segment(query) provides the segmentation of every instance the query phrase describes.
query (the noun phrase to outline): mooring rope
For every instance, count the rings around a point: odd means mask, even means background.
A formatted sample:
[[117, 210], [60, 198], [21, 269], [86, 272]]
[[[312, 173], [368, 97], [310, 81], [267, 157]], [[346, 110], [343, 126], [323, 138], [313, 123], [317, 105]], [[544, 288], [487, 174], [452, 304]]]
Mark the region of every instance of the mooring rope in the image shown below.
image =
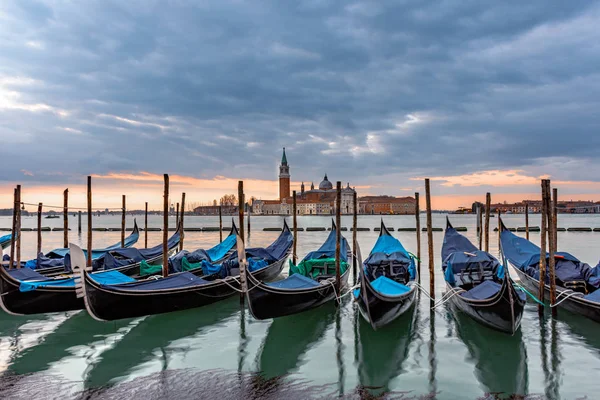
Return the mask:
[[529, 292], [529, 291], [519, 284], [513, 281], [513, 286], [514, 286], [522, 290], [523, 291], [533, 299], [534, 301], [543, 306], [545, 306], [545, 304], [536, 297], [536, 296]]

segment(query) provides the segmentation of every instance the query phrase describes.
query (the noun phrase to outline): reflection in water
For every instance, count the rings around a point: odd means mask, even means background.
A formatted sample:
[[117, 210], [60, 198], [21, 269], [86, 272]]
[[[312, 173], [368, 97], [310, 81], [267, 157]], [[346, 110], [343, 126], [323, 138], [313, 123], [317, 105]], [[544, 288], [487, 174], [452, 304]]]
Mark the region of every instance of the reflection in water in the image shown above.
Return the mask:
[[528, 391], [528, 380], [527, 353], [520, 329], [512, 336], [482, 326], [467, 315], [457, 310], [454, 315], [457, 337], [464, 343], [468, 350], [470, 355], [475, 362], [475, 375], [487, 393], [496, 393], [508, 396], [526, 395]]
[[160, 357], [163, 367], [168, 367], [169, 357], [175, 354], [184, 354], [189, 351], [189, 346], [166, 348], [169, 344], [178, 339], [196, 335], [231, 316], [239, 311], [238, 300], [217, 302], [213, 306], [147, 317], [130, 331], [111, 349], [103, 353], [101, 358], [91, 369], [86, 381], [86, 386], [91, 387], [105, 385], [111, 381], [125, 378], [144, 362], [151, 360], [156, 358], [156, 351], [161, 351]]
[[428, 355], [429, 365], [429, 391], [431, 395], [435, 396], [437, 393], [437, 383], [436, 376], [437, 368], [436, 347], [435, 349], [436, 340], [435, 321], [436, 313], [434, 309], [430, 308], [429, 326], [430, 330], [430, 337], [428, 349], [429, 349]]
[[99, 335], [108, 334], [112, 334], [119, 328], [127, 324], [122, 322], [119, 324], [107, 324], [93, 320], [86, 312], [77, 312], [58, 326], [54, 331], [44, 337], [44, 339], [37, 345], [23, 351], [15, 357], [14, 361], [10, 367], [10, 371], [20, 374], [42, 371], [48, 368], [51, 364], [61, 360], [65, 357], [73, 355], [68, 349], [78, 346], [86, 345], [96, 340]]
[[[561, 358], [559, 348], [559, 339], [556, 319], [552, 318], [549, 319], [541, 317], [539, 321], [540, 325], [540, 336], [542, 364], [542, 369], [544, 373], [545, 381], [545, 394], [548, 399], [556, 399], [560, 398], [560, 362]], [[550, 339], [550, 348], [548, 348], [548, 339]], [[551, 327], [548, 329], [548, 324]], [[550, 363], [548, 360], [550, 357]]]
[[[415, 314], [413, 307], [395, 321], [381, 329], [374, 331], [368, 322], [361, 318], [355, 316], [354, 320], [357, 339], [355, 343], [356, 349], [359, 384], [359, 392], [364, 392], [364, 397], [377, 396], [384, 396], [390, 394], [390, 382], [402, 373], [402, 365], [407, 357], [410, 344], [413, 338], [413, 329]], [[358, 314], [358, 307], [355, 307], [355, 313]]]
[[0, 312], [0, 371], [8, 369], [15, 360], [23, 353], [28, 351], [43, 342], [48, 335], [52, 335], [54, 331], [60, 327], [73, 314], [72, 312], [51, 314], [37, 316], [17, 317]]
[[315, 309], [295, 315], [275, 319], [271, 324], [258, 354], [258, 363], [259, 373], [266, 379], [284, 377], [297, 370], [303, 363], [302, 356], [320, 342], [337, 313], [333, 304], [329, 303]]
[[335, 329], [336, 351], [336, 358], [338, 369], [338, 394], [342, 397], [344, 394], [345, 369], [344, 367], [343, 354], [344, 346], [342, 341], [341, 320], [341, 314], [342, 310], [341, 307], [337, 307], [335, 315], [336, 325]]
[[583, 342], [587, 348], [594, 351], [600, 356], [600, 337], [598, 323], [590, 320], [581, 316], [572, 314], [566, 310], [560, 309], [559, 320], [565, 324], [562, 324], [573, 337]]

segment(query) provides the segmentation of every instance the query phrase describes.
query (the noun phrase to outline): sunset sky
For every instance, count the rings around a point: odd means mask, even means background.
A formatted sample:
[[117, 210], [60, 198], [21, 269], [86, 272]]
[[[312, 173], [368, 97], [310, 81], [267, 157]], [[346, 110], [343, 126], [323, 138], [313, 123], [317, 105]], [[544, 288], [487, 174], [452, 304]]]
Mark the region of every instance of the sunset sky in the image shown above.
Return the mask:
[[550, 176], [562, 199], [600, 199], [600, 2], [549, 2], [545, 0], [488, 2], [461, 0], [431, 1], [350, 1], [310, 0], [293, 2], [228, 0], [128, 1], [5, 0], [0, 3], [0, 208], [10, 207], [14, 184], [22, 183], [24, 202], [61, 205], [63, 189], [69, 187], [71, 207], [84, 206], [86, 175], [94, 175], [94, 208], [119, 207], [122, 193], [128, 195], [128, 208], [141, 208], [146, 200], [152, 209], [161, 208], [162, 173], [170, 173], [173, 202], [185, 191], [188, 203], [206, 203], [237, 190], [237, 180], [244, 179], [247, 195], [265, 199], [277, 197], [277, 166], [285, 146], [295, 190], [301, 182], [318, 184], [324, 176], [356, 186], [359, 193], [405, 196], [424, 191], [423, 177], [432, 178], [433, 208], [450, 209], [482, 199], [488, 190], [494, 202], [539, 197], [539, 178]]

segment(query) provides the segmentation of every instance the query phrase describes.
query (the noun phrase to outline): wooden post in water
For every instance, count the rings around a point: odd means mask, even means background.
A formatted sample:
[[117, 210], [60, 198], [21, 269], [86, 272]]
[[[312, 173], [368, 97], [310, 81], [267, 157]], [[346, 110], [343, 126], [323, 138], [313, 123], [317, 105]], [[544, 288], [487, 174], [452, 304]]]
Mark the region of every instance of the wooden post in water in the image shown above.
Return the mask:
[[557, 188], [553, 188], [553, 207], [554, 229], [554, 248], [557, 253], [558, 249], [558, 243], [557, 239], [558, 235], [557, 236], [558, 221], [557, 217], [558, 211], [558, 192]]
[[82, 212], [80, 209], [78, 212], [78, 233], [80, 234], [82, 231], [81, 225], [82, 217]]
[[43, 205], [41, 202], [38, 204], [37, 217], [37, 245], [36, 258], [38, 257], [41, 252], [42, 244], [42, 240], [41, 227], [42, 223], [41, 218], [42, 220], [42, 213]]
[[420, 212], [420, 195], [417, 191], [415, 194], [415, 206], [416, 228], [417, 254], [417, 263], [418, 281], [420, 284], [421, 274], [421, 235]]
[[176, 227], [180, 226], [179, 225], [179, 217], [180, 219], [179, 210], [179, 203], [176, 203]]
[[491, 195], [488, 191], [486, 194], [485, 216], [485, 226], [484, 230], [485, 240], [485, 251], [489, 253], [489, 242], [490, 222], [491, 200]]
[[525, 227], [526, 239], [529, 240], [529, 208], [528, 203], [529, 202], [525, 201]]
[[[251, 229], [251, 207], [248, 206], [248, 213], [247, 223], [248, 235], [250, 235]], [[244, 194], [244, 208], [246, 207], [245, 196]]]
[[182, 195], [181, 206], [180, 227], [181, 228], [180, 235], [180, 250], [183, 250], [184, 246], [184, 223], [185, 203], [185, 192], [183, 192]]
[[121, 248], [125, 248], [125, 240], [126, 220], [126, 195], [122, 195], [122, 208], [121, 229]]
[[18, 202], [17, 201], [17, 189], [16, 186], [14, 190], [13, 201], [13, 207], [12, 224], [11, 235], [10, 258], [10, 264], [9, 268], [13, 268], [15, 265], [15, 261], [14, 263], [15, 258], [16, 234], [16, 227]]
[[164, 183], [163, 206], [163, 241], [162, 245], [163, 249], [163, 254], [162, 267], [163, 277], [168, 277], [168, 257], [169, 259], [168, 250], [168, 230], [169, 222], [168, 224], [169, 214], [169, 174], [164, 174]]
[[148, 202], [145, 202], [145, 208], [144, 227], [144, 247], [147, 248], [148, 244]]
[[242, 241], [244, 241], [244, 200], [243, 181], [239, 181], [238, 184], [238, 202], [239, 224], [239, 230]]
[[223, 240], [222, 233], [223, 226], [222, 221], [222, 206], [220, 203], [219, 208], [219, 232], [220, 242], [224, 241]]
[[501, 210], [499, 209], [497, 210], [498, 226], [498, 249], [501, 249]]
[[353, 239], [352, 245], [353, 261], [353, 283], [356, 283], [357, 277], [357, 271], [358, 267], [357, 262], [357, 253], [356, 249], [357, 239], [357, 224], [358, 206], [357, 195], [356, 190], [354, 190], [353, 197], [353, 235], [352, 233]]
[[478, 201], [477, 206], [477, 224], [478, 242], [478, 246], [479, 250], [483, 249], [482, 245], [483, 233], [483, 220], [482, 222], [483, 211], [481, 205]]
[[435, 266], [434, 262], [433, 245], [432, 218], [430, 186], [430, 182], [429, 178], [425, 179], [426, 201], [427, 225], [428, 246], [429, 266], [430, 290], [431, 303], [433, 304], [435, 299], [435, 285], [434, 270]]
[[296, 192], [295, 190], [292, 192], [293, 196], [293, 244], [292, 261], [295, 266], [297, 259], [297, 209]]
[[[538, 298], [543, 304], [545, 296], [546, 260], [546, 248], [547, 226], [547, 206], [546, 199], [547, 197], [545, 179], [541, 181], [542, 194], [541, 227], [540, 254], [539, 273], [539, 285]], [[540, 303], [538, 306], [538, 313], [542, 316], [544, 312], [544, 306]]]
[[16, 229], [17, 233], [16, 252], [16, 267], [19, 268], [21, 267], [21, 242], [22, 244], [21, 238], [22, 234], [21, 229], [21, 185], [17, 185], [17, 196], [18, 200], [17, 205], [17, 225]]
[[341, 181], [337, 181], [336, 192], [337, 190], [336, 197], [336, 249], [335, 256], [336, 275], [335, 286], [336, 296], [340, 296], [341, 280], [341, 216]]
[[[556, 240], [556, 213], [555, 215], [557, 191], [554, 188], [554, 193], [551, 192], [551, 186], [550, 180], [546, 180], [547, 202], [549, 206], [547, 209], [548, 215], [548, 226], [549, 258], [550, 289], [550, 302], [551, 306], [556, 305], [556, 285], [555, 266]], [[553, 307], [552, 306], [551, 311], [553, 317], [557, 317], [557, 307]], [[554, 195], [554, 201], [551, 201], [551, 193]]]
[[92, 267], [92, 197], [91, 176], [88, 176], [87, 179], [87, 267], [90, 268]]
[[63, 211], [63, 245], [64, 249], [69, 247], [68, 234], [69, 227], [68, 220], [68, 189], [69, 188], [65, 189], [63, 194], [64, 198]]
[[[244, 237], [244, 199], [245, 199], [243, 187], [243, 181], [238, 181], [238, 206], [239, 226], [239, 230], [241, 241], [245, 244]], [[240, 304], [244, 305], [245, 297], [245, 291], [243, 286], [240, 292]], [[243, 260], [239, 260], [240, 264]], [[243, 282], [246, 282], [245, 278]]]

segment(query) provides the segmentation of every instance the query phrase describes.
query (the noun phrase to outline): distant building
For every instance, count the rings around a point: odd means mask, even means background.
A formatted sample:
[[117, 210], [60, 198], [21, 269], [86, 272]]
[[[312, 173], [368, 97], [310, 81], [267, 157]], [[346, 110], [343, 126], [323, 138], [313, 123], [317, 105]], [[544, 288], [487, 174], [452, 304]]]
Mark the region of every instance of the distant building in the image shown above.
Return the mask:
[[[336, 210], [336, 197], [337, 191], [329, 180], [326, 174], [316, 190], [312, 182], [310, 190], [306, 191], [304, 183], [301, 183], [300, 192], [296, 194], [297, 215], [328, 215], [335, 214]], [[291, 181], [290, 169], [284, 147], [281, 163], [279, 169], [279, 199], [275, 200], [255, 200], [252, 206], [252, 214], [273, 215], [291, 215], [293, 212], [293, 198], [290, 193], [291, 188], [290, 179]], [[346, 187], [342, 189], [341, 198], [341, 214], [351, 214], [354, 212], [353, 201], [355, 190], [347, 183]]]
[[364, 214], [398, 214], [402, 215], [411, 214], [415, 215], [415, 205], [416, 201], [414, 197], [404, 197], [382, 196], [366, 196], [358, 199], [359, 207], [359, 213]]

